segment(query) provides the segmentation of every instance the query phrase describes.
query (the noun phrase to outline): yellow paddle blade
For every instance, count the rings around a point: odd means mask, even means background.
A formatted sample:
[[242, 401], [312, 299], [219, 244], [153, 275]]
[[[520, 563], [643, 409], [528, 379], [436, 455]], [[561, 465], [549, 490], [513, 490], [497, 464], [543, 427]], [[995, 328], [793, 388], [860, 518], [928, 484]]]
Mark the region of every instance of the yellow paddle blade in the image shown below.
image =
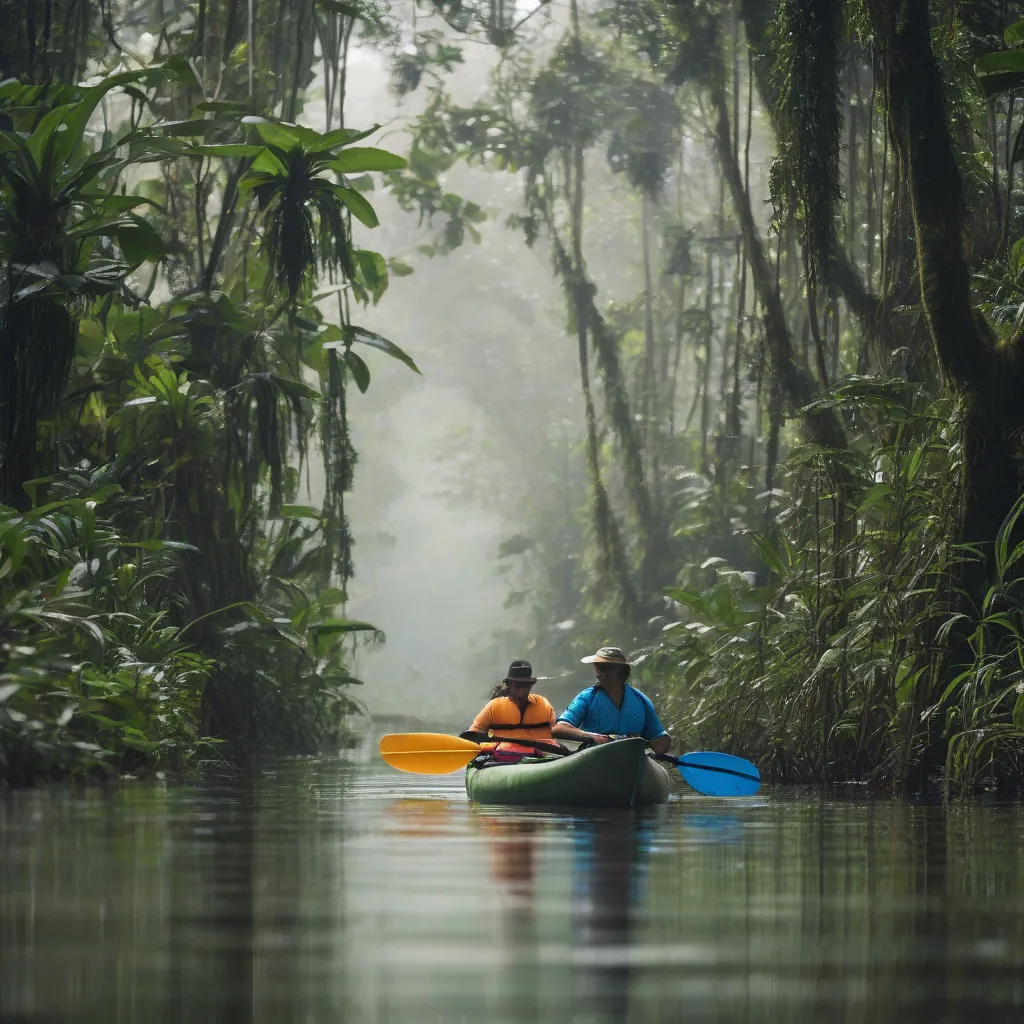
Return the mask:
[[443, 751], [471, 751], [477, 754], [482, 748], [478, 743], [459, 737], [436, 733], [402, 733], [398, 734], [385, 734], [380, 741], [379, 748], [381, 753], [400, 752], [410, 753], [418, 751], [430, 752]]
[[419, 774], [448, 774], [463, 768], [483, 749], [479, 744], [457, 737], [432, 733], [411, 733], [407, 734], [386, 734], [380, 741], [380, 753], [387, 764], [399, 770]]
[[476, 752], [444, 751], [397, 752], [382, 753], [383, 760], [392, 767], [406, 772], [418, 774], [448, 774], [459, 770], [469, 764]]

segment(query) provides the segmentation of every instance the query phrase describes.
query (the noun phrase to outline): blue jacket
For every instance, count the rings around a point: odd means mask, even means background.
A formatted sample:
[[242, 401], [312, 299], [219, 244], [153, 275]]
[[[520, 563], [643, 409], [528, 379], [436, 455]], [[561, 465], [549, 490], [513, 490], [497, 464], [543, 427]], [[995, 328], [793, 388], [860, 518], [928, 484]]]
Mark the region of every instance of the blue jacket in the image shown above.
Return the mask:
[[595, 685], [580, 692], [558, 718], [559, 722], [564, 722], [585, 731], [610, 735], [638, 735], [647, 740], [653, 740], [667, 734], [650, 699], [640, 691], [626, 683], [621, 707], [617, 708], [605, 689]]

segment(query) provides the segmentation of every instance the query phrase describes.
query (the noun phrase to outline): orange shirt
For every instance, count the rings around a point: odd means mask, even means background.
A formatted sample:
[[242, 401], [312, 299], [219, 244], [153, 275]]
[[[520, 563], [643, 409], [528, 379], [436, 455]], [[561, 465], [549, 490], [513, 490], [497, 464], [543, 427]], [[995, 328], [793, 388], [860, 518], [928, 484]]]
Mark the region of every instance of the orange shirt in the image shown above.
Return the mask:
[[[520, 739], [543, 740], [551, 739], [551, 728], [555, 722], [555, 712], [549, 701], [542, 696], [530, 693], [525, 711], [521, 712], [517, 704], [508, 697], [500, 697], [490, 700], [475, 718], [470, 728], [473, 732], [486, 732], [493, 729], [497, 737], [510, 740]], [[501, 726], [527, 724], [532, 728], [518, 728], [502, 732]]]

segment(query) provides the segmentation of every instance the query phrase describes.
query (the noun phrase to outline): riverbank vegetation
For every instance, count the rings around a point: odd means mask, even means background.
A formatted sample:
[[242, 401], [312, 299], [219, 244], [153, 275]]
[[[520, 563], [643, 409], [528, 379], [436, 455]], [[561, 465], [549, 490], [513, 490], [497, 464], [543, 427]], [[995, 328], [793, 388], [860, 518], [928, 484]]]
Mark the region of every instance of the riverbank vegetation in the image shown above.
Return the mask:
[[[4, 4], [7, 79], [0, 86], [0, 248], [5, 268], [0, 294], [0, 779], [20, 783], [55, 773], [180, 770], [203, 758], [317, 750], [341, 743], [345, 716], [356, 707], [348, 665], [352, 642], [381, 640], [376, 628], [343, 615], [353, 564], [345, 506], [356, 459], [349, 432], [349, 407], [370, 386], [370, 369], [360, 353], [372, 348], [417, 368], [400, 346], [358, 325], [359, 307], [378, 301], [388, 286], [389, 264], [361, 240], [378, 219], [365, 194], [373, 172], [400, 170], [405, 160], [365, 141], [374, 131], [343, 126], [345, 52], [354, 22], [347, 13], [307, 5], [237, 5], [40, 3]], [[295, 125], [313, 72], [312, 29], [338, 42], [324, 130]], [[302, 475], [316, 458], [326, 481], [321, 503], [303, 502]], [[297, 55], [281, 44], [290, 35], [299, 40]]]
[[[1024, 157], [1024, 6], [1006, 3], [635, 0], [525, 4], [431, 0], [404, 9], [327, 0], [89, 3], [84, 0], [14, 3], [1, 89], [4, 287], [0, 379], [0, 719], [6, 777], [91, 764], [161, 767], [216, 750], [308, 750], [336, 739], [352, 699], [344, 643], [376, 631], [343, 615], [353, 565], [344, 499], [354, 480], [349, 405], [370, 385], [366, 345], [417, 368], [405, 351], [354, 321], [406, 267], [361, 247], [377, 217], [365, 194], [374, 173], [401, 207], [438, 229], [423, 255], [447, 260], [486, 232], [487, 195], [454, 195], [445, 179], [465, 163], [520, 191], [511, 225], [557, 282], [576, 378], [558, 410], [530, 405], [528, 358], [516, 369], [522, 393], [493, 402], [495, 382], [467, 359], [463, 382], [510, 444], [514, 472], [488, 473], [481, 497], [515, 513], [517, 532], [496, 552], [534, 664], [568, 665], [599, 641], [628, 646], [680, 743], [752, 757], [768, 778], [911, 792], [1016, 788], [1024, 752], [1024, 544], [1021, 367], [1024, 247], [1017, 166]], [[376, 147], [343, 120], [352, 47], [383, 48], [409, 124], [408, 162]], [[490, 82], [482, 91], [455, 77], [468, 52], [489, 54]], [[322, 504], [303, 504], [301, 474], [322, 457], [326, 486]], [[316, 71], [326, 123], [298, 128]], [[505, 299], [528, 307], [509, 270]], [[510, 339], [509, 367], [530, 339]]]

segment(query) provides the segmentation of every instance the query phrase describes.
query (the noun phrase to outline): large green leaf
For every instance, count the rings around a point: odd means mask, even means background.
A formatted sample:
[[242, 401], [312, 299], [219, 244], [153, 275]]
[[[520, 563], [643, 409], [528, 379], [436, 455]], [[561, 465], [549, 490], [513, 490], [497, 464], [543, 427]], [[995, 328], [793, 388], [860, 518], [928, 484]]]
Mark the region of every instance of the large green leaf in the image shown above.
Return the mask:
[[300, 125], [274, 121], [254, 116], [242, 118], [242, 123], [253, 127], [264, 142], [286, 152], [298, 148], [311, 151], [322, 147], [323, 137], [315, 131]]
[[314, 328], [317, 332], [317, 340], [322, 343], [324, 348], [328, 348], [339, 349], [344, 347], [346, 340], [346, 336], [344, 330], [339, 325], [333, 324], [324, 324]]
[[316, 149], [316, 153], [326, 153], [361, 140], [377, 132], [380, 128], [380, 124], [376, 124], [371, 127], [363, 130], [358, 130], [343, 128], [336, 129], [319, 137], [319, 141]]
[[247, 114], [251, 109], [250, 104], [237, 100], [205, 100], [195, 104], [192, 111], [209, 112], [219, 112], [234, 116]]
[[1000, 72], [979, 76], [978, 81], [983, 96], [987, 99], [991, 99], [997, 96], [1008, 92], [1021, 90], [1024, 86], [1024, 72]]
[[53, 136], [59, 126], [63, 124], [76, 104], [68, 104], [55, 107], [46, 114], [36, 127], [26, 142], [26, 148], [37, 168], [43, 167], [44, 155], [51, 146]]
[[164, 207], [153, 200], [139, 195], [130, 195], [95, 193], [87, 194], [83, 193], [80, 197], [83, 201], [91, 203], [96, 210], [105, 213], [112, 213], [129, 212], [140, 206], [150, 206], [164, 213]]
[[359, 271], [376, 304], [386, 290], [389, 282], [387, 264], [380, 254], [369, 250], [360, 249], [355, 252], [356, 259]]
[[376, 627], [369, 623], [361, 621], [342, 619], [327, 619], [310, 625], [310, 631], [323, 635], [368, 631], [377, 632]]
[[372, 171], [383, 171], [404, 169], [408, 162], [402, 157], [382, 149], [371, 147], [354, 147], [343, 150], [327, 164], [332, 169], [344, 174], [353, 174]]
[[354, 380], [361, 393], [366, 393], [370, 383], [370, 370], [363, 359], [358, 354], [351, 350], [347, 350], [343, 356], [347, 365], [352, 374]]
[[397, 277], [405, 277], [414, 273], [413, 267], [398, 258], [393, 257], [387, 260], [387, 266], [390, 274]]
[[193, 137], [204, 136], [216, 128], [226, 126], [233, 126], [235, 122], [202, 118], [183, 120], [159, 122], [152, 127], [166, 136], [179, 137]]
[[14, 289], [11, 301], [15, 303], [22, 302], [37, 296], [56, 282], [60, 274], [59, 268], [51, 262], [46, 261], [27, 265], [13, 265], [14, 276], [12, 282]]
[[682, 605], [689, 607], [699, 614], [707, 614], [707, 602], [701, 595], [681, 588], [673, 588], [665, 588], [664, 593], [674, 601]]
[[[188, 64], [181, 58], [170, 58], [164, 65], [123, 72], [110, 76], [86, 91], [77, 103], [58, 109], [64, 111], [36, 141], [35, 146], [42, 148], [37, 156], [34, 150], [37, 164], [42, 168], [47, 161], [40, 158], [45, 153], [51, 153], [54, 166], [61, 166], [69, 160], [82, 141], [86, 127], [96, 108], [105, 95], [113, 89], [130, 83], [141, 82], [153, 85], [184, 75], [194, 77]], [[57, 131], [58, 125], [63, 125], [62, 131]]]
[[375, 227], [379, 225], [379, 221], [371, 204], [358, 191], [338, 185], [331, 185], [330, 190], [350, 211], [355, 217], [368, 227]]
[[784, 547], [778, 548], [764, 535], [760, 533], [753, 533], [751, 537], [760, 554], [766, 566], [779, 577], [785, 579], [788, 573], [788, 554]]
[[137, 163], [161, 161], [170, 157], [189, 156], [193, 154], [194, 146], [183, 138], [163, 137], [152, 137], [132, 144], [129, 149], [129, 158], [132, 163]]
[[1024, 49], [1013, 49], [991, 52], [980, 57], [976, 64], [976, 69], [982, 73], [989, 73], [1007, 71], [1024, 72]]
[[22, 151], [25, 147], [25, 140], [15, 133], [4, 130], [0, 130], [0, 155]]
[[353, 339], [385, 353], [402, 362], [418, 374], [421, 372], [411, 357], [394, 343], [378, 334], [354, 325], [351, 329]]
[[976, 64], [979, 87], [986, 98], [990, 99], [998, 95], [1024, 87], [1024, 49], [1012, 49], [988, 53], [979, 58]]
[[130, 219], [132, 223], [118, 229], [114, 234], [126, 262], [133, 267], [145, 262], [157, 260], [166, 253], [166, 248], [160, 235], [149, 222], [140, 217], [131, 214]]
[[238, 187], [242, 194], [265, 185], [276, 185], [287, 177], [287, 169], [278, 157], [269, 149], [263, 148], [255, 158], [246, 174], [241, 180]]

